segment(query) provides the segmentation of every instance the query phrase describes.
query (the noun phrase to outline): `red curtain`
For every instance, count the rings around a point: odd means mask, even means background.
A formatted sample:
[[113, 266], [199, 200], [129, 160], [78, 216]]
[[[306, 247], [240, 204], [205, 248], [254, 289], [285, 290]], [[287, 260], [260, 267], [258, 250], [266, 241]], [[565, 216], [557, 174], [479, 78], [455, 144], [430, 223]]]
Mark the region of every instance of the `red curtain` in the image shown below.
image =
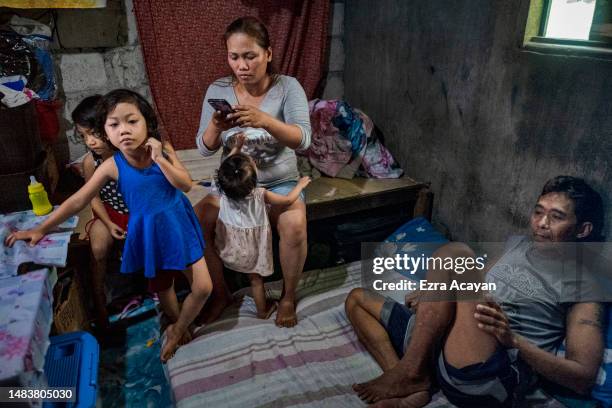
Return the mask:
[[134, 0], [135, 13], [150, 86], [163, 129], [177, 149], [194, 148], [203, 98], [208, 85], [217, 78], [231, 74], [222, 37], [226, 27], [236, 18], [249, 15], [259, 17], [268, 28], [273, 48], [273, 63], [278, 72], [296, 77], [304, 88], [309, 99], [313, 98], [318, 90], [326, 62], [328, 21], [330, 0], [190, 0], [174, 1], [158, 0]]

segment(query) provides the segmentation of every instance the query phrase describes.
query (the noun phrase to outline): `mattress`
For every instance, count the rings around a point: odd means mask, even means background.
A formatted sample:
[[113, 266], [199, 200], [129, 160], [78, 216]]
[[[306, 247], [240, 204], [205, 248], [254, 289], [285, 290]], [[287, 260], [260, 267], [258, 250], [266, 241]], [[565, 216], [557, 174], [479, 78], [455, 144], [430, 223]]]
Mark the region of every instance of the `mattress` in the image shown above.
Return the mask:
[[[344, 300], [351, 289], [359, 286], [360, 278], [359, 262], [326, 269], [310, 271], [301, 279], [298, 289], [299, 302], [297, 310], [299, 323], [295, 328], [277, 328], [272, 318], [266, 321], [255, 318], [255, 305], [247, 289], [235, 294], [238, 298], [244, 296], [236, 306], [227, 310], [221, 319], [197, 333], [198, 337], [188, 345], [181, 347], [166, 366], [177, 406], [184, 407], [218, 406], [233, 407], [258, 406], [262, 407], [295, 406], [324, 406], [353, 407], [362, 403], [350, 388], [353, 383], [365, 381], [381, 374], [381, 370], [359, 342], [344, 313]], [[267, 286], [268, 296], [279, 298], [281, 286], [279, 281]]]

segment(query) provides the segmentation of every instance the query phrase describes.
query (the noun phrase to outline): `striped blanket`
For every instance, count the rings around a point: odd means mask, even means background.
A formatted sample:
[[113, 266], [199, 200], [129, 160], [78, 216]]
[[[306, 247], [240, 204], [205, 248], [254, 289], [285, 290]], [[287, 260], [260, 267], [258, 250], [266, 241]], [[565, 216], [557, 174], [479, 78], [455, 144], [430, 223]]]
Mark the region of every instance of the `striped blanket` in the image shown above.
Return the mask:
[[[299, 284], [298, 325], [291, 329], [275, 327], [273, 318], [264, 321], [255, 318], [255, 306], [251, 297], [245, 295], [241, 302], [225, 312], [221, 319], [197, 333], [197, 338], [187, 345], [180, 348], [166, 366], [167, 372], [177, 407], [356, 407], [365, 405], [351, 389], [351, 384], [367, 381], [381, 374], [380, 368], [358, 340], [344, 312], [344, 300], [352, 288], [361, 286], [360, 262], [305, 273]], [[266, 285], [268, 298], [280, 297], [281, 282]], [[433, 407], [451, 406], [439, 392], [428, 406]], [[238, 297], [248, 294], [248, 288], [237, 293]]]
[[[360, 283], [359, 262], [333, 268], [305, 273], [298, 287], [298, 325], [292, 329], [278, 328], [274, 325], [274, 317], [265, 321], [255, 318], [255, 306], [251, 296], [245, 296], [240, 304], [225, 313], [221, 319], [197, 333], [199, 337], [186, 346], [181, 347], [166, 366], [177, 406], [186, 407], [216, 406], [223, 407], [248, 407], [327, 406], [350, 407], [359, 406], [361, 402], [351, 389], [351, 384], [368, 380], [381, 374], [381, 370], [359, 342], [345, 315], [343, 304], [348, 292]], [[279, 298], [281, 285], [277, 282], [267, 285], [268, 297]], [[248, 288], [236, 294], [240, 296], [248, 293]]]

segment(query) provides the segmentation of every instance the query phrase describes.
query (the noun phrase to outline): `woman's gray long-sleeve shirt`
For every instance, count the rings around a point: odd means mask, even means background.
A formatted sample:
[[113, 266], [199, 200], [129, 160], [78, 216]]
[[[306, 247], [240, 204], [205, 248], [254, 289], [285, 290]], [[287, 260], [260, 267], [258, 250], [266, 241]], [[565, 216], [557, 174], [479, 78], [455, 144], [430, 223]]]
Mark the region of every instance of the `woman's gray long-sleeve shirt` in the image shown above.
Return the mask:
[[[239, 127], [234, 127], [221, 133], [221, 137], [223, 149], [222, 161], [230, 151], [229, 146], [232, 138], [236, 133], [245, 132], [247, 139], [243, 151], [251, 156], [256, 162], [258, 169], [258, 184], [263, 187], [269, 187], [298, 178], [297, 162], [294, 150], [285, 146], [280, 143], [264, 129], [259, 128]], [[304, 150], [309, 147], [311, 139], [311, 127], [309, 115], [308, 102], [303, 88], [295, 78], [283, 75], [279, 75], [275, 83], [269, 90], [261, 102], [259, 109], [264, 112], [288, 124], [294, 124], [300, 128], [302, 136], [300, 146], [295, 150]], [[196, 143], [199, 151], [204, 157], [213, 155], [218, 149], [210, 150], [204, 145], [203, 135], [213, 116], [214, 110], [206, 100], [215, 98], [227, 100], [232, 105], [239, 104], [232, 83], [231, 76], [216, 81], [209, 86], [204, 99], [200, 124], [196, 139]]]

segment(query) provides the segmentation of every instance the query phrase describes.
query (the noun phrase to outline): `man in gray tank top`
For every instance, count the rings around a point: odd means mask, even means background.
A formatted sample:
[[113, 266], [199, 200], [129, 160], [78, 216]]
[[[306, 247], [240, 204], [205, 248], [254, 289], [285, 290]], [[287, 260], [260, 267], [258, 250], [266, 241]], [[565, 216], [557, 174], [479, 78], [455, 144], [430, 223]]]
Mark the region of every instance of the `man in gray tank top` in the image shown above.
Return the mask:
[[[603, 206], [601, 196], [579, 178], [560, 176], [547, 181], [530, 217], [531, 237], [511, 237], [507, 242], [503, 255], [483, 269], [485, 283], [495, 289], [493, 299], [479, 302], [460, 291], [430, 291], [419, 301], [409, 300], [411, 308], [363, 289], [354, 289], [345, 300], [346, 312], [360, 339], [382, 368], [383, 375], [366, 383], [354, 385], [354, 389], [364, 401], [385, 406], [422, 406], [429, 402], [432, 385], [435, 381], [448, 399], [457, 406], [513, 406], [540, 377], [584, 395], [594, 383], [601, 362], [603, 350], [602, 327], [602, 309], [596, 283], [583, 275], [581, 242], [603, 241]], [[474, 252], [466, 244], [452, 243], [439, 249], [433, 256], [444, 259], [475, 258]], [[465, 282], [468, 278], [453, 271], [433, 268], [428, 271], [426, 280], [446, 285], [453, 281]], [[555, 354], [564, 339], [566, 343], [565, 356]]]

